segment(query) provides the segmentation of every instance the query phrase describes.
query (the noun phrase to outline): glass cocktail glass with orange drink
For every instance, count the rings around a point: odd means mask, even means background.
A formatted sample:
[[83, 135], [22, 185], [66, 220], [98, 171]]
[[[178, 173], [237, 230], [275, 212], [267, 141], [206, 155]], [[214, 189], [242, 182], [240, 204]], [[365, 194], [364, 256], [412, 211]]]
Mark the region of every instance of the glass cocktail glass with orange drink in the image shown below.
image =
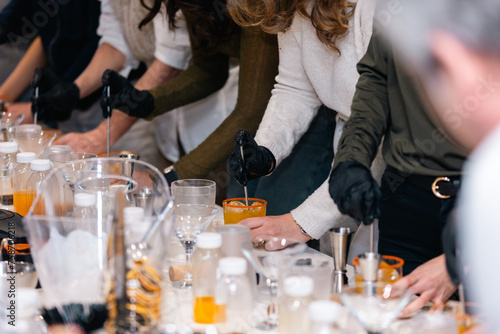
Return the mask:
[[224, 216], [224, 224], [236, 224], [245, 219], [255, 217], [262, 217], [266, 215], [266, 209], [267, 203], [265, 200], [254, 198], [248, 198], [248, 207], [245, 203], [245, 198], [234, 198], [230, 199], [223, 200]]
[[[394, 256], [386, 255], [382, 255], [381, 261], [377, 275], [377, 280], [381, 282], [391, 284], [395, 282], [400, 279], [403, 275], [402, 271], [404, 263], [404, 260], [398, 257]], [[353, 261], [356, 270], [355, 281], [357, 283], [363, 281], [363, 275], [359, 263], [359, 259], [355, 258]]]

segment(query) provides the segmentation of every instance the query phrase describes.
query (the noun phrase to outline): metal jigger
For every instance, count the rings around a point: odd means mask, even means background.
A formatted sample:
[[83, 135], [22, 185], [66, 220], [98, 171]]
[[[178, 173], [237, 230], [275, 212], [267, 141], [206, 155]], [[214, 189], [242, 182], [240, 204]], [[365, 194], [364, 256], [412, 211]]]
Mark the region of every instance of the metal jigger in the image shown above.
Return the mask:
[[352, 236], [354, 232], [350, 228], [344, 227], [340, 227], [336, 228], [333, 228], [329, 230], [330, 237], [332, 249], [332, 253], [334, 261], [334, 272], [333, 293], [341, 293], [343, 288], [344, 284], [347, 284], [347, 272], [346, 267], [347, 257]]

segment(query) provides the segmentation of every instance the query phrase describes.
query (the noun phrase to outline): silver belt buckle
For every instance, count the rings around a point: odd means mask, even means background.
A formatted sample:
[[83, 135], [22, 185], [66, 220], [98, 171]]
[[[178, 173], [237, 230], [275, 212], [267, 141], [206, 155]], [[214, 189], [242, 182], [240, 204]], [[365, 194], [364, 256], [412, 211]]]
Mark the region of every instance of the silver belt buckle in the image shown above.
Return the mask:
[[434, 195], [437, 197], [441, 199], [446, 199], [452, 197], [448, 195], [444, 195], [439, 192], [439, 188], [438, 183], [442, 181], [445, 182], [451, 182], [451, 180], [447, 177], [437, 177], [432, 184], [431, 189]]

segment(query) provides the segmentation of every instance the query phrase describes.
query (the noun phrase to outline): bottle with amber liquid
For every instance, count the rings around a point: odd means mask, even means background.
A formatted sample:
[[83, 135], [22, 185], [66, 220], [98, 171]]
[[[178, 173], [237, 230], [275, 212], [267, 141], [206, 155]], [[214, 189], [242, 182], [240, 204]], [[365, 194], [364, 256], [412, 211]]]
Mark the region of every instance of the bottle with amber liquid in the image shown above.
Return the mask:
[[201, 233], [198, 237], [192, 263], [193, 267], [193, 279], [192, 288], [193, 286], [194, 320], [196, 323], [207, 324], [222, 322], [225, 311], [221, 309], [215, 303], [215, 288], [217, 281], [219, 260], [224, 256], [220, 249], [222, 242], [222, 236], [217, 233]]
[[[50, 171], [51, 166], [49, 160], [45, 159], [36, 159], [31, 161], [30, 166], [31, 171], [30, 175], [27, 180], [26, 193], [23, 200], [25, 201], [26, 208], [30, 209], [37, 194], [38, 188], [40, 184], [46, 176]], [[43, 201], [38, 201], [38, 205], [34, 209], [34, 214], [43, 214]]]
[[14, 211], [23, 216], [25, 216], [27, 213], [31, 204], [26, 203], [27, 187], [27, 180], [31, 172], [30, 164], [32, 160], [36, 160], [36, 154], [33, 152], [22, 152], [16, 154], [17, 164], [14, 168], [13, 175], [14, 197], [13, 196]]

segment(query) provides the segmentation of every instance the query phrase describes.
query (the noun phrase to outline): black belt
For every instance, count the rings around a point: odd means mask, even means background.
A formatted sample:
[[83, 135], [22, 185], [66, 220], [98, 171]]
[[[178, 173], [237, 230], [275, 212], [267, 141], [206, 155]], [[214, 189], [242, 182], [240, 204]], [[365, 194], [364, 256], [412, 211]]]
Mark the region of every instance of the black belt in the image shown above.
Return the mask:
[[390, 166], [387, 166], [387, 170], [390, 174], [402, 177], [403, 178], [405, 183], [411, 184], [426, 190], [430, 190], [435, 196], [441, 199], [445, 199], [455, 197], [458, 193], [460, 187], [461, 181], [461, 176], [439, 176], [437, 177], [433, 176], [415, 175], [415, 174], [404, 177], [401, 176], [402, 172]]

